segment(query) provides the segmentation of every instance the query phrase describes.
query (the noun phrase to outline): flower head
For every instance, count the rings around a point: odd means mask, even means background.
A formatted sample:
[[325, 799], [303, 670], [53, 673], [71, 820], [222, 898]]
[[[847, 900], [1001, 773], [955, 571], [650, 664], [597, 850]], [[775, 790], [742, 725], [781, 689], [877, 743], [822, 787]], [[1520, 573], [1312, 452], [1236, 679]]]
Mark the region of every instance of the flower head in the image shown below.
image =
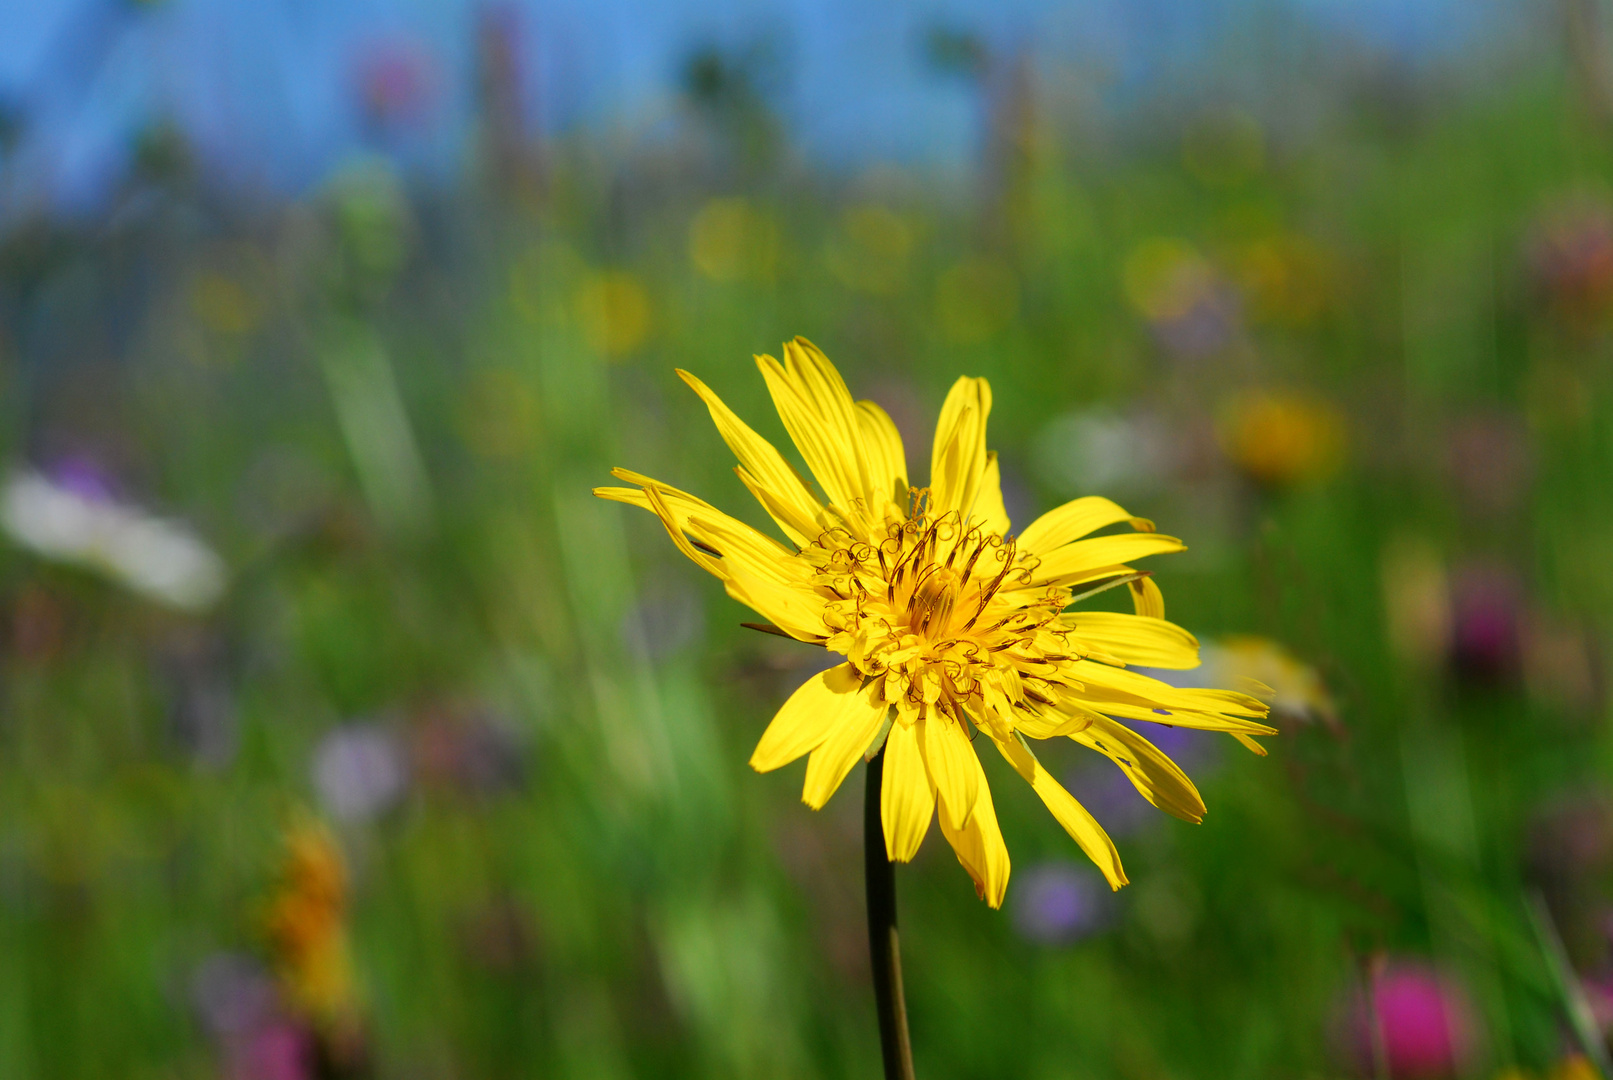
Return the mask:
[[1397, 1078], [1431, 1078], [1456, 1075], [1471, 1054], [1477, 1029], [1472, 1010], [1460, 988], [1421, 963], [1401, 962], [1392, 964], [1372, 978], [1369, 998], [1358, 1002], [1351, 1017], [1351, 1033], [1355, 1055], [1362, 1066], [1371, 1067], [1374, 1040], [1380, 1039], [1390, 1075]]
[[346, 929], [347, 895], [347, 868], [333, 836], [319, 823], [305, 820], [288, 830], [281, 882], [266, 911], [265, 928], [287, 996], [300, 1012], [320, 1022], [337, 1022], [354, 1007], [355, 993]]
[[[825, 647], [846, 659], [798, 688], [770, 723], [750, 761], [765, 772], [810, 754], [802, 800], [815, 809], [823, 806], [857, 762], [884, 750], [881, 811], [888, 855], [898, 862], [913, 858], [933, 816], [984, 899], [1001, 906], [1010, 865], [974, 739], [983, 731], [1116, 888], [1127, 882], [1117, 853], [1105, 831], [1038, 761], [1026, 740], [1065, 736], [1109, 756], [1151, 802], [1177, 817], [1198, 822], [1206, 809], [1188, 776], [1123, 719], [1224, 731], [1261, 753], [1249, 735], [1270, 734], [1264, 705], [1247, 695], [1222, 690], [1180, 689], [1125, 669], [1129, 663], [1181, 669], [1198, 663], [1196, 639], [1164, 618], [1160, 589], [1130, 562], [1184, 547], [1105, 498], [1080, 498], [1039, 518], [1016, 536], [1003, 506], [997, 460], [984, 443], [992, 393], [984, 379], [962, 378], [952, 387], [938, 422], [928, 487], [910, 487], [902, 441], [891, 419], [874, 403], [854, 401], [837, 371], [818, 349], [800, 337], [786, 344], [784, 364], [765, 355], [757, 360], [786, 429], [820, 487], [818, 492], [695, 376], [678, 373], [703, 398], [724, 440], [741, 461], [736, 472], [787, 538], [784, 545], [690, 495], [625, 469], [614, 475], [637, 486], [595, 489], [597, 495], [654, 511], [679, 549], [785, 635]], [[1136, 614], [1066, 610], [1077, 601], [1118, 585], [1129, 587]], [[1093, 537], [1095, 531], [1121, 523], [1134, 531]]]
[[1233, 398], [1226, 409], [1221, 435], [1224, 452], [1236, 467], [1257, 484], [1274, 489], [1283, 489], [1325, 479], [1337, 470], [1345, 454], [1345, 426], [1341, 413], [1327, 402], [1290, 392], [1254, 390]]
[[76, 462], [53, 478], [31, 471], [14, 472], [0, 488], [0, 528], [21, 545], [49, 559], [99, 571], [152, 600], [183, 610], [201, 611], [221, 598], [227, 583], [226, 567], [218, 555], [184, 525], [151, 515], [140, 508], [116, 501], [106, 480], [83, 462]]
[[1205, 664], [1216, 680], [1240, 686], [1251, 686], [1270, 706], [1274, 715], [1287, 720], [1303, 722], [1321, 720], [1331, 724], [1336, 723], [1336, 710], [1332, 697], [1317, 670], [1297, 658], [1278, 642], [1255, 635], [1231, 635], [1213, 642], [1206, 650]]

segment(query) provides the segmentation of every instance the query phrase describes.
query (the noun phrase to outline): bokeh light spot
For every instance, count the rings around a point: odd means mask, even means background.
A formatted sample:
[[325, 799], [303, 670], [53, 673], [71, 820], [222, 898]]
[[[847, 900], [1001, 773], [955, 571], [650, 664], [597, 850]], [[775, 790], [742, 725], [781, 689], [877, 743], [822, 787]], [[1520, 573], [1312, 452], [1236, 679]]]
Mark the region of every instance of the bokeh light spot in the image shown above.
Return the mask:
[[590, 347], [606, 357], [619, 357], [636, 351], [648, 338], [652, 323], [651, 305], [647, 291], [636, 275], [623, 271], [608, 271], [594, 276], [584, 282], [574, 294], [573, 310], [579, 327]]
[[769, 281], [774, 277], [779, 251], [778, 229], [773, 219], [746, 199], [737, 197], [721, 197], [708, 201], [692, 220], [689, 231], [689, 256], [693, 264], [707, 277], [720, 282], [751, 280]]

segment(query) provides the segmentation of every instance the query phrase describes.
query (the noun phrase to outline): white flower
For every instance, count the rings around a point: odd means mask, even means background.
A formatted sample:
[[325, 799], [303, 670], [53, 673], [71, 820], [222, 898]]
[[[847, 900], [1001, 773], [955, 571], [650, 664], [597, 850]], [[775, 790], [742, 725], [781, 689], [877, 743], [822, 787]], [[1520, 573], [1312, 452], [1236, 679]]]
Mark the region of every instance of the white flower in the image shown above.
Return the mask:
[[344, 822], [358, 822], [373, 819], [392, 807], [402, 796], [408, 781], [408, 764], [403, 747], [387, 728], [373, 723], [356, 723], [335, 727], [323, 737], [315, 751], [312, 773], [314, 785], [325, 808], [332, 817]]
[[60, 486], [35, 471], [14, 472], [0, 492], [0, 525], [17, 543], [49, 559], [86, 567], [107, 574], [132, 590], [158, 602], [188, 610], [206, 609], [219, 599], [226, 585], [226, 570], [222, 559], [185, 526], [110, 499], [94, 497]]
[[1144, 495], [1156, 490], [1174, 465], [1174, 449], [1161, 422], [1148, 414], [1124, 415], [1103, 409], [1069, 412], [1052, 420], [1037, 437], [1033, 450], [1035, 464], [1044, 481], [1062, 493], [1085, 493], [1104, 490], [1131, 495]]

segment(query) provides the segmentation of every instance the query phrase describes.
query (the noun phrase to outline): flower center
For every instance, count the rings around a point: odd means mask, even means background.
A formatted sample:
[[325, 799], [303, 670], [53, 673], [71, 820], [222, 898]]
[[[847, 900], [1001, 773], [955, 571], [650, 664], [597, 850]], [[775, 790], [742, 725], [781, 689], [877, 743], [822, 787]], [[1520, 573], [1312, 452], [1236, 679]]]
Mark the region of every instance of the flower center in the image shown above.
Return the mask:
[[839, 528], [824, 533], [800, 554], [815, 567], [814, 584], [828, 601], [825, 619], [832, 632], [827, 647], [843, 654], [867, 677], [886, 676], [885, 700], [905, 703], [911, 708], [936, 707], [961, 719], [965, 701], [978, 698], [987, 682], [1015, 701], [1053, 693], [1045, 684], [1072, 655], [1066, 631], [1054, 622], [1068, 601], [1068, 591], [1055, 589], [1027, 598], [1022, 591], [1032, 564], [1019, 556], [1014, 541], [965, 522], [954, 512], [929, 521], [920, 495], [906, 520], [890, 520], [881, 539], [862, 540]]

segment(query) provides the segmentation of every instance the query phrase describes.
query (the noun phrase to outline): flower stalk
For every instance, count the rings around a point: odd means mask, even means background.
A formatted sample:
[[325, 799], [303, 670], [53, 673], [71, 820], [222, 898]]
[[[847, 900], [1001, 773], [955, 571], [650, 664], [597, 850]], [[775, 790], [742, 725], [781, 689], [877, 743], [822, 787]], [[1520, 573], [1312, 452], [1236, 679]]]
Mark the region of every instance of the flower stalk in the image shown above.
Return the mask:
[[885, 1080], [915, 1080], [902, 981], [896, 907], [894, 864], [888, 858], [881, 813], [884, 747], [867, 762], [864, 825], [866, 902], [872, 972]]

